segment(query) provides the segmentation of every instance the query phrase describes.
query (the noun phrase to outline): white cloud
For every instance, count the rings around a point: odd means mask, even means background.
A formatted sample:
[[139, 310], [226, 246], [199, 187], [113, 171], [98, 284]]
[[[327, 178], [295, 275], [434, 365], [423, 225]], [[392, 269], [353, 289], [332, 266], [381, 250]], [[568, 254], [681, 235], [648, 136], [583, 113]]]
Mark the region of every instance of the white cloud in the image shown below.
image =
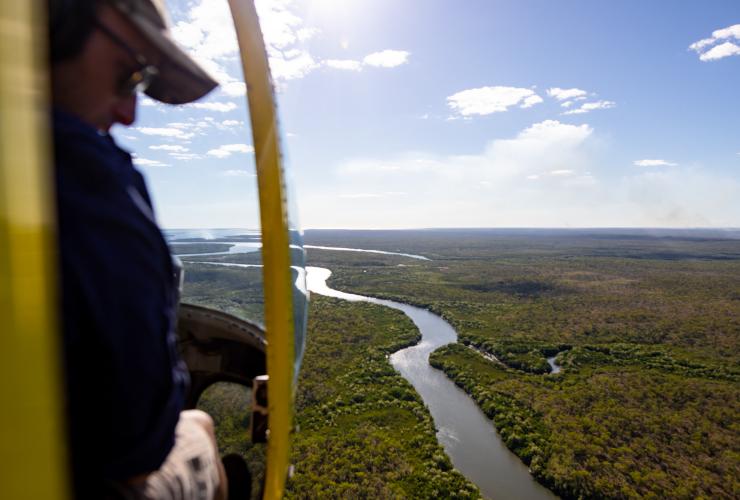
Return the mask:
[[174, 152], [183, 153], [188, 151], [188, 148], [180, 145], [169, 145], [165, 144], [163, 145], [155, 145], [149, 146], [149, 149], [156, 150], [162, 150], [170, 152]]
[[340, 194], [339, 197], [341, 198], [358, 199], [377, 198], [381, 198], [384, 196], [383, 195], [375, 193], [358, 193], [354, 194]]
[[[413, 227], [605, 227], [716, 226], [737, 227], [740, 216], [740, 181], [729, 172], [722, 174], [723, 166], [634, 168], [615, 170], [610, 168], [615, 154], [588, 124], [572, 125], [550, 120], [529, 126], [513, 137], [496, 139], [472, 154], [442, 155], [415, 150], [385, 158], [354, 158], [325, 173], [319, 184], [314, 184], [301, 193], [302, 219], [308, 227], [408, 228]], [[355, 199], [348, 195], [374, 195], [396, 190], [400, 186], [411, 186], [406, 196], [381, 198], [377, 196]], [[371, 210], [362, 204], [373, 204]]]
[[222, 175], [229, 177], [253, 177], [257, 174], [251, 173], [245, 170], [239, 170], [235, 169], [233, 170], [227, 170], [222, 172]]
[[254, 147], [243, 144], [230, 144], [228, 145], [223, 145], [218, 148], [209, 150], [206, 154], [219, 158], [224, 158], [229, 156], [233, 153], [250, 153], [254, 152]]
[[490, 86], [461, 91], [446, 98], [449, 107], [464, 117], [475, 115], [486, 115], [494, 113], [507, 111], [509, 107], [515, 106], [521, 103], [521, 107], [529, 107], [543, 100], [532, 90], [525, 88], [498, 86]]
[[178, 139], [190, 139], [195, 135], [194, 133], [186, 132], [178, 128], [172, 127], [138, 127], [134, 129], [142, 134], [165, 137], [170, 137]]
[[174, 153], [170, 153], [170, 156], [176, 159], [184, 161], [189, 161], [198, 159], [202, 159], [203, 157], [202, 155], [193, 153], [186, 153], [172, 152]]
[[594, 110], [601, 109], [608, 109], [613, 108], [617, 105], [613, 101], [601, 100], [600, 101], [590, 102], [585, 103], [578, 108], [567, 111], [562, 114], [566, 115], [581, 114], [587, 113]]
[[[588, 124], [574, 125], [548, 120], [527, 127], [513, 137], [491, 141], [479, 152], [473, 154], [441, 155], [412, 151], [390, 158], [355, 158], [340, 165], [330, 182], [324, 182], [319, 190], [302, 193], [303, 217], [311, 226], [320, 220], [324, 227], [378, 227], [379, 220], [382, 227], [450, 227], [464, 225], [486, 227], [505, 225], [530, 225], [535, 216], [544, 215], [539, 225], [559, 225], [551, 220], [559, 212], [552, 207], [568, 206], [573, 199], [590, 196], [599, 186], [598, 181], [589, 175], [589, 141], [594, 131]], [[367, 198], [366, 203], [373, 203], [373, 211], [359, 211], [353, 203], [359, 202], [357, 194]], [[398, 190], [398, 186], [414, 187], [403, 196], [377, 196]], [[579, 204], [577, 212], [582, 215], [585, 209]], [[358, 184], [364, 188], [357, 192]], [[559, 172], [569, 170], [574, 173]]]
[[700, 55], [700, 60], [704, 61], [708, 61], [715, 60], [734, 55], [740, 55], [740, 46], [730, 42], [725, 42], [721, 44], [716, 46], [715, 46], [706, 52]]
[[520, 106], [523, 108], [528, 108], [543, 102], [543, 99], [538, 95], [532, 95], [526, 98], [525, 97], [523, 104]]
[[285, 50], [292, 47], [298, 42], [307, 40], [320, 32], [318, 30], [304, 25], [304, 21], [289, 9], [291, 0], [260, 0], [256, 2], [262, 32], [269, 47]]
[[170, 165], [160, 161], [156, 160], [147, 159], [135, 156], [133, 159], [134, 164], [141, 167], [165, 167]]
[[561, 103], [561, 107], [568, 108], [574, 104], [574, 102], [572, 101], [566, 101]]
[[238, 54], [238, 47], [232, 21], [227, 2], [212, 2], [205, 0], [200, 0], [192, 4], [184, 19], [174, 24], [172, 31], [173, 36], [178, 43], [185, 47], [194, 58], [222, 84], [235, 80], [224, 68], [225, 59]]
[[419, 153], [411, 153], [396, 159], [379, 161], [375, 160], [358, 159], [345, 163], [340, 172], [347, 174], [372, 174], [391, 181], [395, 186], [400, 184], [393, 177], [411, 174], [434, 174], [453, 177], [466, 182], [467, 176], [480, 176], [479, 180], [489, 181], [518, 177], [525, 175], [562, 170], [562, 165], [575, 165], [568, 170], [575, 171], [579, 161], [573, 154], [594, 132], [588, 124], [576, 125], [565, 124], [555, 120], [547, 120], [532, 125], [521, 131], [514, 139], [500, 139], [492, 141], [481, 155], [462, 155], [441, 157]]
[[212, 117], [195, 118], [191, 117], [185, 121], [177, 122], [169, 122], [163, 127], [138, 127], [133, 129], [145, 135], [165, 137], [176, 139], [182, 142], [188, 143], [191, 139], [197, 135], [202, 135], [209, 128], [215, 126], [219, 126]]
[[404, 196], [408, 193], [404, 192], [390, 191], [379, 193], [363, 193], [341, 194], [340, 193], [339, 198], [356, 199], [363, 199], [384, 198], [400, 196]]
[[190, 22], [182, 21], [178, 22], [172, 27], [171, 31], [173, 38], [177, 41], [179, 45], [192, 49], [197, 48], [204, 40], [206, 32], [210, 31], [207, 20], [201, 17], [199, 9], [202, 5], [194, 7], [189, 13]]
[[197, 102], [186, 105], [198, 109], [203, 109], [212, 111], [223, 112], [229, 112], [237, 109], [236, 103], [232, 102]]
[[363, 63], [370, 66], [390, 68], [399, 66], [408, 62], [410, 54], [409, 52], [400, 50], [388, 50], [390, 49], [369, 54], [363, 58]]
[[588, 93], [584, 90], [576, 88], [564, 89], [562, 88], [554, 87], [547, 90], [547, 95], [554, 98], [559, 101], [564, 101], [576, 99], [585, 99]]
[[229, 127], [237, 126], [243, 124], [243, 122], [238, 120], [223, 120], [221, 123], [222, 126]]
[[302, 42], [304, 42], [312, 38], [316, 35], [320, 33], [320, 30], [316, 28], [311, 28], [305, 27], [297, 30], [296, 33], [297, 39]]
[[225, 83], [220, 86], [220, 89], [222, 93], [230, 97], [242, 97], [246, 95], [246, 84], [241, 81], [234, 81]]
[[157, 102], [145, 95], [139, 97], [138, 101], [139, 105], [146, 107], [154, 107], [159, 106], [159, 103]]
[[270, 56], [270, 67], [273, 78], [277, 80], [288, 80], [301, 78], [320, 66], [314, 59], [310, 53], [304, 50], [284, 52], [276, 52]]
[[670, 166], [676, 166], [679, 164], [660, 159], [643, 159], [634, 161], [634, 165], [642, 167]]
[[576, 125], [564, 124], [556, 120], [546, 120], [542, 122], [534, 124], [523, 131], [516, 138], [516, 142], [526, 144], [530, 147], [535, 146], [545, 146], [549, 147], [556, 144], [566, 147], [571, 147], [580, 144], [592, 134], [593, 130], [588, 124]]
[[[225, 67], [238, 55], [238, 47], [232, 21], [227, 2], [223, 1], [195, 0], [183, 18], [176, 22], [172, 31], [176, 40], [188, 49], [192, 56], [224, 86], [222, 92], [229, 96], [243, 95], [243, 84], [229, 73]], [[283, 81], [304, 76], [318, 66], [309, 52], [300, 45], [317, 34], [318, 30], [305, 24], [303, 20], [292, 11], [292, 0], [258, 0], [256, 4], [265, 41], [273, 77], [279, 83]]]
[[262, 0], [257, 2], [257, 8], [269, 58], [272, 75], [278, 82], [301, 78], [320, 66], [309, 51], [302, 44], [318, 34], [320, 30], [305, 25], [303, 20], [290, 10], [291, 0]]
[[360, 71], [362, 68], [362, 62], [358, 61], [346, 59], [341, 60], [335, 59], [330, 59], [325, 61], [324, 60], [324, 64], [329, 67], [337, 69], [356, 71]]
[[[715, 30], [710, 38], [703, 39], [693, 43], [688, 48], [700, 54], [700, 60], [705, 61], [711, 61], [734, 55], [740, 55], [740, 46], [730, 41], [726, 41], [715, 46], [720, 41], [732, 39], [740, 40], [740, 24], [736, 24], [722, 29]], [[706, 49], [713, 45], [712, 49]]]
[[323, 65], [336, 69], [354, 71], [361, 71], [364, 66], [391, 68], [399, 66], [408, 62], [409, 52], [396, 50], [385, 50], [372, 53], [364, 57], [362, 61], [350, 59], [330, 59], [323, 61]]
[[724, 39], [731, 38], [740, 39], [740, 24], [736, 24], [723, 29], [715, 30], [713, 33], [713, 39]]
[[210, 117], [188, 117], [187, 121], [179, 122], [171, 122], [166, 125], [167, 128], [171, 128], [179, 130], [184, 134], [189, 135], [188, 139], [196, 135], [203, 135], [206, 130], [214, 126], [214, 120]]
[[[257, 0], [256, 5], [264, 38], [272, 76], [278, 90], [282, 89], [287, 81], [302, 78], [323, 65], [337, 69], [358, 71], [364, 65], [394, 67], [407, 62], [409, 53], [405, 51], [386, 50], [368, 55], [363, 61], [333, 59], [322, 61], [314, 56], [305, 44], [318, 34], [319, 30], [307, 24], [294, 10], [294, 0]], [[227, 2], [223, 1], [193, 0], [186, 12], [173, 26], [173, 36], [221, 85], [220, 94], [232, 97], [239, 97], [245, 94], [245, 83], [231, 74], [233, 62], [238, 56], [238, 46]], [[208, 109], [227, 111], [213, 107]]]

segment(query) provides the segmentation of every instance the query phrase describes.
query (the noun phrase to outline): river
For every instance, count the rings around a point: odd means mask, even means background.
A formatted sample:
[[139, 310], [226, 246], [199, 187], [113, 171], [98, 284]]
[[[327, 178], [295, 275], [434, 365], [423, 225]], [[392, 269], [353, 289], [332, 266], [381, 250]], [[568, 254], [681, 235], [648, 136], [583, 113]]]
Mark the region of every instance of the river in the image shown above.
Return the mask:
[[[457, 333], [446, 321], [424, 309], [392, 301], [342, 292], [331, 288], [325, 283], [332, 273], [328, 268], [306, 267], [308, 288], [311, 292], [350, 301], [363, 301], [390, 307], [404, 312], [420, 330], [423, 339], [419, 344], [398, 351], [390, 356], [390, 362], [414, 387], [428, 407], [437, 428], [437, 438], [456, 468], [478, 487], [485, 497], [494, 500], [551, 500], [557, 498], [553, 493], [536, 482], [520, 459], [505, 446], [492, 423], [465, 392], [459, 388], [442, 372], [431, 367], [428, 362], [429, 354], [441, 346], [457, 341]], [[234, 245], [228, 251], [180, 255], [180, 257], [193, 257], [247, 253], [259, 250], [261, 244], [253, 242], [220, 241], [215, 243], [225, 243]], [[425, 256], [384, 251], [335, 247], [306, 246], [314, 249], [400, 255], [420, 260], [428, 260]], [[239, 264], [220, 262], [200, 262], [204, 264], [231, 267], [262, 267], [254, 264]], [[553, 358], [547, 361], [557, 370]]]
[[[175, 248], [180, 245], [197, 244], [227, 244], [231, 246], [227, 251], [176, 254], [179, 258], [186, 257], [215, 256], [258, 252], [261, 248], [261, 242], [257, 241], [252, 242], [230, 241], [189, 241], [185, 242], [172, 240], [168, 243]], [[413, 254], [376, 250], [326, 246], [304, 245], [303, 247], [307, 249], [316, 249], [332, 251], [352, 252], [369, 253], [373, 254], [402, 256], [420, 260], [431, 260], [424, 256]]]
[[362, 301], [386, 306], [404, 312], [420, 330], [422, 337], [420, 344], [400, 350], [390, 356], [391, 363], [415, 388], [429, 409], [437, 429], [437, 437], [456, 468], [477, 486], [486, 498], [497, 500], [519, 499], [532, 500], [557, 498], [553, 493], [536, 482], [520, 459], [507, 449], [491, 422], [468, 395], [459, 388], [440, 371], [431, 367], [428, 362], [429, 354], [441, 346], [457, 341], [457, 333], [446, 321], [424, 309], [392, 301], [342, 292], [329, 288], [326, 282], [332, 272], [327, 268], [307, 267], [308, 289], [314, 293], [351, 301]]

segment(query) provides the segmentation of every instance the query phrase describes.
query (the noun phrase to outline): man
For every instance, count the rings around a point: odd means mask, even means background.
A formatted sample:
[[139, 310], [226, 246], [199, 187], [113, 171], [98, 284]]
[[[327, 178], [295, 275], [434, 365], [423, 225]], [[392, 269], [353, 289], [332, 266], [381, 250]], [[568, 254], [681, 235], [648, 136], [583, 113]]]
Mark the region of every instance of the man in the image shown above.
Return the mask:
[[170, 40], [161, 0], [49, 0], [52, 96], [62, 290], [62, 311], [72, 472], [76, 498], [224, 498], [227, 484], [216, 446], [212, 419], [202, 411], [182, 411], [188, 375], [176, 351], [174, 334], [177, 294], [170, 252], [154, 220], [151, 203], [142, 176], [133, 167], [130, 155], [117, 146], [107, 132], [115, 124], [132, 125], [136, 116], [137, 92], [144, 91], [151, 97], [174, 105], [198, 99], [216, 86], [216, 82]]

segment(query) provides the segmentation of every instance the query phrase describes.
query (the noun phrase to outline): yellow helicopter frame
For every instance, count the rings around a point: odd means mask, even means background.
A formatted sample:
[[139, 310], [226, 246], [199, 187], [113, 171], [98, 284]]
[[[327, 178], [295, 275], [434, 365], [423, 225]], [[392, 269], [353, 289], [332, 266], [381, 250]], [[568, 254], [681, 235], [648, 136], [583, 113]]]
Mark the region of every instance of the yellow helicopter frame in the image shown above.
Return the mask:
[[[70, 496], [66, 451], [57, 298], [55, 220], [48, 117], [49, 108], [46, 57], [45, 3], [39, 1], [0, 1], [0, 323], [0, 396], [3, 402], [0, 414], [0, 499], [64, 499]], [[246, 83], [257, 167], [263, 247], [265, 318], [267, 349], [269, 432], [264, 498], [281, 498], [288, 470], [294, 387], [294, 329], [287, 204], [274, 96], [265, 49], [253, 0], [229, 0], [237, 33]]]

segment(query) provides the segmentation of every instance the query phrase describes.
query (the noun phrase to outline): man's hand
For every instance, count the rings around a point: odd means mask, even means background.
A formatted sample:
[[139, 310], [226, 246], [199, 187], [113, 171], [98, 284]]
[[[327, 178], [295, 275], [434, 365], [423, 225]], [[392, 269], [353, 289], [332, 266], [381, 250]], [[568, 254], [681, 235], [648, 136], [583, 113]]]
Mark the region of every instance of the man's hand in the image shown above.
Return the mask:
[[215, 463], [218, 470], [219, 483], [214, 496], [214, 500], [227, 500], [228, 494], [228, 487], [226, 473], [220, 458], [215, 433], [215, 428], [213, 420], [208, 414], [200, 410], [186, 410], [181, 412], [180, 417], [180, 422], [192, 422], [204, 430], [209, 437], [215, 459]]
[[150, 473], [137, 476], [121, 483], [118, 488], [122, 497], [142, 500], [228, 500], [228, 487], [226, 473], [218, 451], [213, 420], [208, 414], [200, 410], [181, 411], [175, 431], [175, 445], [159, 469]]

